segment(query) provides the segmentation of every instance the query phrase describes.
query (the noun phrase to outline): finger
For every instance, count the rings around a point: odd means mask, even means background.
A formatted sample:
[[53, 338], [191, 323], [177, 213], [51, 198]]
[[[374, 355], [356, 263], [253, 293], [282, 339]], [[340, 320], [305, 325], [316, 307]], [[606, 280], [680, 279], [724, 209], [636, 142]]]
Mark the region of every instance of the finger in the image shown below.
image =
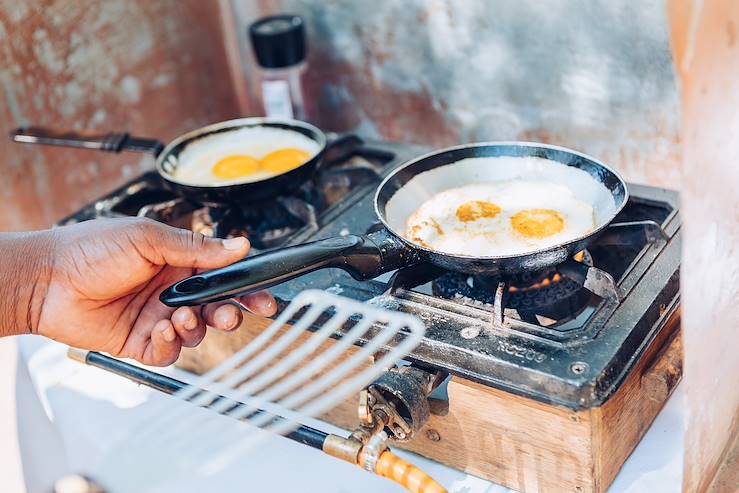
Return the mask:
[[144, 241], [138, 244], [139, 249], [149, 261], [158, 265], [171, 265], [177, 267], [203, 268], [208, 269], [223, 267], [244, 258], [250, 249], [250, 244], [247, 238], [239, 237], [224, 239], [211, 238], [192, 231], [172, 227], [153, 221], [147, 221], [140, 223], [137, 232], [144, 235]]
[[180, 340], [183, 347], [195, 347], [202, 341], [206, 333], [206, 327], [202, 320], [198, 315], [195, 308], [189, 307], [180, 307], [172, 314], [171, 319], [172, 324]]
[[233, 330], [240, 326], [243, 316], [240, 309], [232, 303], [225, 302], [213, 303], [206, 305], [202, 308], [203, 319], [208, 326], [227, 331]]
[[275, 315], [277, 308], [277, 304], [275, 299], [268, 291], [262, 291], [241, 297], [239, 300], [249, 311], [257, 315], [268, 317]]
[[163, 286], [179, 278], [186, 269], [172, 269], [161, 270], [138, 295], [127, 306], [127, 310], [135, 318], [124, 346], [123, 351], [131, 357], [140, 361], [142, 356], [146, 349], [151, 343], [153, 329], [157, 323], [163, 320], [169, 320], [175, 310], [162, 304], [158, 298]]
[[175, 362], [180, 352], [181, 346], [181, 342], [170, 320], [161, 320], [155, 324], [151, 334], [151, 339], [140, 360], [142, 364], [157, 366], [167, 366]]

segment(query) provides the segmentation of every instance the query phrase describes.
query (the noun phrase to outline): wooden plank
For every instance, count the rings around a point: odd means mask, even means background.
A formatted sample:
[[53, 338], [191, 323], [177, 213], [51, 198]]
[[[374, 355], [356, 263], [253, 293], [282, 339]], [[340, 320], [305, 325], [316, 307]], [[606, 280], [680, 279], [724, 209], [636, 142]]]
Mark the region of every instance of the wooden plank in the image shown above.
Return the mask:
[[619, 389], [602, 407], [591, 410], [595, 472], [597, 480], [595, 491], [605, 491], [614, 479], [627, 459], [648, 429], [679, 381], [682, 374], [682, 339], [679, 328], [679, 313], [675, 313], [644, 356], [635, 366], [626, 382]]
[[593, 486], [589, 414], [548, 405], [454, 377], [448, 387], [450, 409], [447, 416], [433, 416], [413, 441], [400, 446], [455, 468], [520, 491], [573, 491], [580, 492], [591, 491]]

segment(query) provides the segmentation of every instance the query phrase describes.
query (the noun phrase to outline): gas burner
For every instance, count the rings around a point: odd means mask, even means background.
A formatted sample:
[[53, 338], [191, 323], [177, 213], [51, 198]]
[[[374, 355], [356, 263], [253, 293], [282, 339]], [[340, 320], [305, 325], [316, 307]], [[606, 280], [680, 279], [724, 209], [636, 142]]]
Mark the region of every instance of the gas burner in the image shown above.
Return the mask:
[[315, 208], [309, 203], [295, 197], [278, 197], [274, 202], [263, 203], [248, 207], [225, 206], [221, 207], [213, 206], [198, 209], [193, 213], [190, 228], [205, 235], [223, 238], [239, 235], [245, 236], [249, 238], [253, 248], [258, 251], [277, 247], [282, 244], [301, 227], [317, 228]]
[[[432, 291], [434, 295], [453, 300], [495, 306], [499, 288], [502, 283], [504, 291], [501, 300], [503, 310], [515, 310], [518, 318], [526, 322], [554, 328], [571, 320], [580, 314], [590, 303], [594, 295], [584, 287], [582, 282], [567, 276], [555, 267], [544, 271], [529, 272], [503, 277], [482, 277], [450, 272], [444, 274], [432, 282]], [[592, 267], [592, 257], [584, 250], [576, 255], [574, 260], [588, 267]]]
[[[555, 273], [554, 279], [547, 277], [535, 287], [520, 289], [510, 282], [506, 282], [506, 293], [504, 297], [504, 309], [516, 310], [519, 318], [527, 322], [552, 327], [570, 320], [576, 316], [587, 306], [593, 295], [578, 282]], [[444, 298], [461, 301], [470, 300], [493, 306], [496, 302], [496, 288], [479, 287], [475, 279], [465, 274], [449, 272], [432, 283], [433, 294]]]

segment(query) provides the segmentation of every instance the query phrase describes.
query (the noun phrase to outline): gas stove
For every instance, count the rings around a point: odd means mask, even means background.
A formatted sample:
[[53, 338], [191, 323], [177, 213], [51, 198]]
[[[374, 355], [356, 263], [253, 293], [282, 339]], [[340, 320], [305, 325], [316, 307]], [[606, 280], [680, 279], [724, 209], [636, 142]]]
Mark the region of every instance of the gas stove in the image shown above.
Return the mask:
[[[590, 266], [585, 273], [566, 264], [546, 272], [529, 273], [506, 279], [478, 279], [420, 264], [362, 283], [340, 270], [320, 270], [274, 288], [273, 293], [284, 304], [306, 289], [321, 289], [418, 316], [428, 326], [424, 341], [409, 357], [410, 361], [506, 391], [574, 409], [597, 407], [613, 394], [678, 305], [680, 238], [679, 204], [676, 192], [630, 183], [630, 199], [610, 229], [570, 264]], [[380, 227], [373, 211], [373, 191], [384, 175], [402, 163], [427, 151], [421, 147], [389, 142], [376, 142], [344, 137], [349, 144], [298, 191], [247, 209], [205, 207], [184, 201], [165, 189], [156, 172], [146, 173], [59, 223], [66, 224], [98, 217], [143, 216], [217, 236], [248, 235], [256, 252], [331, 236], [370, 232]]]
[[[319, 289], [419, 317], [427, 328], [422, 342], [407, 357], [407, 364], [389, 370], [356, 398], [346, 402], [322, 418], [351, 430], [378, 409], [385, 412], [385, 430], [397, 444], [450, 466], [523, 491], [605, 491], [679, 381], [682, 361], [679, 317], [680, 217], [676, 192], [629, 183], [629, 202], [600, 238], [566, 262], [548, 270], [498, 278], [473, 277], [422, 264], [392, 272], [370, 281], [358, 282], [341, 270], [323, 269], [274, 287], [272, 292], [283, 307], [305, 289]], [[395, 167], [428, 151], [422, 147], [390, 142], [365, 141], [353, 136], [333, 136], [346, 144], [319, 169], [312, 181], [293, 192], [247, 208], [212, 207], [187, 202], [168, 191], [155, 172], [144, 174], [60, 222], [66, 224], [101, 217], [142, 216], [220, 237], [242, 234], [250, 238], [254, 253], [333, 236], [368, 233], [380, 228], [374, 212], [373, 197], [376, 186]], [[202, 374], [228, 358], [260, 333], [270, 322], [248, 314], [240, 330], [226, 334], [212, 330], [197, 349], [184, 350], [178, 366]]]

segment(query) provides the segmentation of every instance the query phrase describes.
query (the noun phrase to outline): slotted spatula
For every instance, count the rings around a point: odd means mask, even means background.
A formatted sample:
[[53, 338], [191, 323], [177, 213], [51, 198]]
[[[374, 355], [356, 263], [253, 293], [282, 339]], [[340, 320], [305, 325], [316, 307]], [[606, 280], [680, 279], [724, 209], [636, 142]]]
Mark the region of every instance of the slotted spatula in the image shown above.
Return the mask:
[[[206, 475], [215, 474], [274, 434], [292, 436], [305, 427], [305, 421], [329, 410], [350, 396], [356, 395], [389, 368], [395, 365], [419, 343], [425, 330], [419, 319], [407, 314], [391, 311], [317, 290], [302, 292], [258, 337], [224, 363], [188, 384], [171, 379], [174, 398], [191, 404], [174, 406], [160, 400], [141, 413], [132, 431], [102, 462], [93, 476], [112, 486], [114, 491], [157, 491], [184, 473]], [[349, 439], [323, 434], [333, 438], [337, 448], [360, 446]], [[384, 471], [399, 470], [398, 458], [386, 456]], [[94, 361], [84, 357], [85, 362], [116, 371], [102, 363], [107, 357], [99, 355]], [[443, 491], [432, 488], [436, 483], [426, 481], [424, 489], [410, 488], [414, 491]], [[233, 421], [214, 416], [214, 412], [240, 421], [237, 427]], [[344, 459], [362, 462], [357, 448], [357, 458]], [[146, 378], [133, 378], [141, 383], [148, 383]], [[158, 459], [166, 457], [166, 468]]]

